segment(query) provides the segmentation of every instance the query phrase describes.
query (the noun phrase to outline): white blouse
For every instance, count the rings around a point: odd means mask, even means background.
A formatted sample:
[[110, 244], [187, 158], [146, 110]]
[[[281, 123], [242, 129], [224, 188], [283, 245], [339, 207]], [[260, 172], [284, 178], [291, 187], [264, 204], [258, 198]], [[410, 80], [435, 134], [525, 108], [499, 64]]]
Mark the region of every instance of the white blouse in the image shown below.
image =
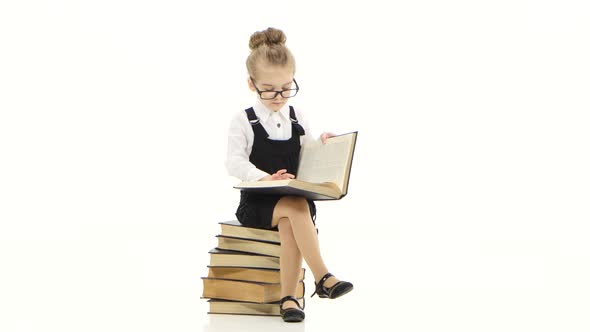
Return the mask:
[[[256, 181], [270, 174], [259, 169], [248, 160], [252, 149], [254, 138], [254, 133], [245, 111], [241, 110], [235, 114], [231, 121], [229, 129], [227, 155], [225, 165], [229, 175], [233, 176], [243, 181]], [[276, 140], [287, 140], [291, 138], [292, 125], [289, 116], [289, 105], [285, 104], [279, 111], [274, 112], [265, 107], [259, 100], [252, 108], [271, 139]], [[302, 112], [297, 108], [295, 108], [296, 117], [299, 123], [305, 129], [305, 135], [301, 136], [301, 145], [314, 140], [309, 126]]]

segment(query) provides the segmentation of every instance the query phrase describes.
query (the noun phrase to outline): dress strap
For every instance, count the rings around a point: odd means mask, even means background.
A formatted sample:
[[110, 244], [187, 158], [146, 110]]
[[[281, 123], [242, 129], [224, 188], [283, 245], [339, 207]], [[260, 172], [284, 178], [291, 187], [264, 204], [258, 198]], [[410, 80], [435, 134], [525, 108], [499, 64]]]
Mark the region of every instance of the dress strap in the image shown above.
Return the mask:
[[296, 129], [300, 136], [301, 136], [305, 135], [305, 131], [303, 127], [299, 124], [293, 106], [289, 106], [290, 111], [290, 115], [289, 116], [292, 123], [293, 128]]
[[290, 118], [291, 122], [297, 124], [298, 122], [293, 106], [289, 106], [290, 112]]
[[259, 124], [260, 122], [259, 118], [256, 115], [252, 107], [249, 108], [245, 110], [249, 121], [252, 126]]
[[260, 123], [259, 119], [256, 115], [252, 107], [249, 108], [245, 110], [249, 121], [252, 127], [255, 136], [259, 136], [261, 137], [268, 138], [269, 136], [265, 129], [264, 128]]

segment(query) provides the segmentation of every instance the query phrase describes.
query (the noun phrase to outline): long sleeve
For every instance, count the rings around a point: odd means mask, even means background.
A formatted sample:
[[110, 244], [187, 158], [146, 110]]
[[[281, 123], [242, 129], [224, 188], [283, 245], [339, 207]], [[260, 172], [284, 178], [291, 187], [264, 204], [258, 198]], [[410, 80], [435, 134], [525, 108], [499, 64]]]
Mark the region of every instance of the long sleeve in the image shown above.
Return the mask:
[[267, 175], [267, 173], [259, 169], [249, 161], [249, 156], [251, 149], [253, 138], [251, 131], [250, 125], [244, 112], [242, 112], [235, 115], [230, 124], [228, 138], [227, 156], [225, 165], [229, 175], [233, 176], [243, 181], [256, 181]]

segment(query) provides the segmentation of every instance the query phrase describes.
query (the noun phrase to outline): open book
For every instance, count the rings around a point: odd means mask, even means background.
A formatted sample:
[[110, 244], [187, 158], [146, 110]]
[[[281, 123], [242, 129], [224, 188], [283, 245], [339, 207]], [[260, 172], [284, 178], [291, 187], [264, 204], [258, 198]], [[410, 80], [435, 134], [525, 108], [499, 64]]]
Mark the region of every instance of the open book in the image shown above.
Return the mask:
[[316, 141], [301, 146], [299, 165], [296, 179], [267, 181], [242, 182], [233, 188], [259, 193], [302, 196], [314, 200], [339, 200], [347, 194], [349, 180], [356, 140], [358, 131], [329, 138], [325, 145], [320, 141]]

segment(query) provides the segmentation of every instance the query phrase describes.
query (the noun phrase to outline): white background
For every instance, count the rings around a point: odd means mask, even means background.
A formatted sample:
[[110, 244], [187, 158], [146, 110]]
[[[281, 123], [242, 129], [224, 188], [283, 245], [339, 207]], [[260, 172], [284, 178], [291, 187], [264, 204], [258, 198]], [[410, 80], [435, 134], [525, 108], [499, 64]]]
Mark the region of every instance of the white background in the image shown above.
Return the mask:
[[[590, 10], [586, 1], [407, 1], [403, 2], [211, 1], [2, 1], [0, 12], [0, 331], [194, 331], [269, 330], [325, 331], [379, 325], [371, 330], [413, 331], [588, 331], [590, 306], [590, 205], [590, 99]], [[221, 221], [232, 219], [238, 197], [224, 168], [227, 128], [232, 114], [251, 105], [255, 96], [247, 89], [245, 65], [250, 33], [272, 26], [284, 30], [297, 61], [296, 77], [302, 90], [292, 104], [306, 109], [315, 133], [360, 131], [348, 196], [340, 201], [319, 203], [318, 224], [323, 255], [333, 273], [356, 284], [353, 292], [339, 300], [308, 299], [306, 323], [284, 326], [279, 318], [208, 316], [200, 285]], [[306, 282], [309, 296], [313, 282], [309, 272]]]

